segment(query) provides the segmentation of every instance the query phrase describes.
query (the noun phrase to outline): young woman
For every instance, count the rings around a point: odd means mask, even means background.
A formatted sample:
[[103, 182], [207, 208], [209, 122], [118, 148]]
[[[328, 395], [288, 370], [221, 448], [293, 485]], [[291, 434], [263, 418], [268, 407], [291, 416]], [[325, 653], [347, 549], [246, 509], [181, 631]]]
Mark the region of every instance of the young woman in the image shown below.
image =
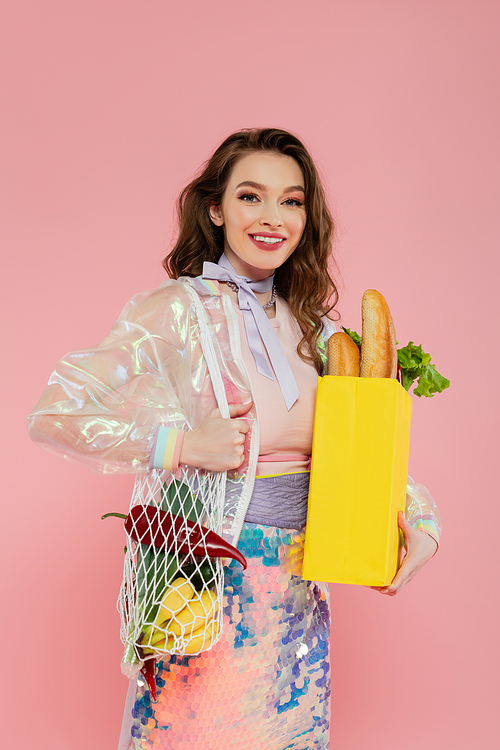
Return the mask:
[[[328, 270], [333, 225], [314, 163], [302, 143], [289, 132], [273, 129], [238, 131], [224, 141], [179, 198], [179, 233], [176, 245], [163, 264], [171, 278], [157, 289], [137, 295], [126, 306], [109, 335], [96, 349], [70, 353], [59, 362], [41, 399], [29, 419], [30, 433], [42, 446], [103, 473], [173, 471], [184, 465], [228, 473], [222, 532], [249, 560], [245, 573], [236, 562], [225, 568], [223, 637], [211, 649], [195, 657], [169, 656], [157, 665], [158, 702], [153, 703], [145, 686], [131, 682], [120, 747], [204, 750], [308, 750], [329, 748], [329, 596], [327, 584], [303, 581], [300, 575], [308, 492], [308, 474], [317, 376], [325, 371], [327, 339], [334, 329], [328, 315], [339, 296]], [[409, 481], [407, 513], [399, 518], [408, 552], [392, 584], [380, 591], [391, 596], [399, 591], [436, 551], [439, 528], [438, 514], [426, 489]], [[221, 418], [200, 340], [200, 303], [210, 334], [230, 408], [230, 419]]]

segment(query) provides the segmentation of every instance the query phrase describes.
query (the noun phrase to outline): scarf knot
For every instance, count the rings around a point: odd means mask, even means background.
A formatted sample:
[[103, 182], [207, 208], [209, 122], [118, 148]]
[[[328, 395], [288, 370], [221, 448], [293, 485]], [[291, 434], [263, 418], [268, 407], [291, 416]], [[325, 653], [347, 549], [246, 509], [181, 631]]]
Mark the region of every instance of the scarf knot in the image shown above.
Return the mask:
[[293, 406], [299, 395], [295, 379], [281, 344], [262, 306], [254, 294], [272, 290], [274, 274], [259, 281], [254, 281], [247, 277], [238, 275], [236, 271], [224, 253], [217, 263], [204, 262], [203, 267], [202, 277], [223, 282], [230, 281], [238, 287], [238, 304], [243, 316], [248, 343], [256, 364], [257, 370], [260, 374], [272, 380], [273, 375], [262, 349], [263, 342], [273, 370], [279, 385], [288, 410]]

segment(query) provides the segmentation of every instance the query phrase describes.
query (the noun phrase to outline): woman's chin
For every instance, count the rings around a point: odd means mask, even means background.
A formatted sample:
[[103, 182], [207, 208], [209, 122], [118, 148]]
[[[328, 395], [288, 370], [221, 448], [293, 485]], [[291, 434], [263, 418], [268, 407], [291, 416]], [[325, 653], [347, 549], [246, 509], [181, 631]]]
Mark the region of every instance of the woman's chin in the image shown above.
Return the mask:
[[250, 276], [258, 274], [260, 278], [271, 275], [275, 270], [285, 262], [288, 256], [277, 250], [257, 250], [250, 253], [239, 254], [226, 247], [225, 252], [226, 256], [233, 266], [238, 274]]

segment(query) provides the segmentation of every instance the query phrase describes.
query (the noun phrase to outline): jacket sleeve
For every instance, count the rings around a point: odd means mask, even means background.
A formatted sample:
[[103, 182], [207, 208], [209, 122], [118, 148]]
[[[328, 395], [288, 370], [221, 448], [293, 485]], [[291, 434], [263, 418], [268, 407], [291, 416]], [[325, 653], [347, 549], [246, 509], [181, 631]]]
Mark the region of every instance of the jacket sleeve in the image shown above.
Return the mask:
[[411, 477], [408, 477], [407, 484], [406, 507], [405, 515], [410, 524], [415, 528], [426, 532], [434, 539], [439, 547], [439, 541], [442, 531], [442, 526], [439, 511], [435, 502], [429, 491], [425, 486], [415, 483]]
[[128, 303], [107, 337], [94, 348], [71, 352], [58, 362], [38, 403], [28, 418], [29, 436], [43, 448], [64, 458], [83, 463], [100, 474], [147, 472], [159, 424], [174, 430], [189, 428], [191, 416], [191, 382], [192, 354], [197, 350], [193, 340], [189, 298], [182, 284], [167, 282], [160, 289], [139, 294]]

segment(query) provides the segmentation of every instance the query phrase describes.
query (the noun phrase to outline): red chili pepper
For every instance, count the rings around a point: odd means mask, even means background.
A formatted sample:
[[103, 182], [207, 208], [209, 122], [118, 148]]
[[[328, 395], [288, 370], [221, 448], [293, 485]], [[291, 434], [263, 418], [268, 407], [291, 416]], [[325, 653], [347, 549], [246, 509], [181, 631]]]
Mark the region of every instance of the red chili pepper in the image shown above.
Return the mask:
[[148, 686], [152, 698], [155, 702], [157, 700], [156, 679], [156, 662], [155, 658], [151, 658], [146, 661], [141, 669], [141, 673], [144, 677]]
[[141, 544], [152, 545], [159, 548], [172, 546], [175, 539], [178, 551], [183, 554], [191, 554], [195, 556], [228, 557], [237, 560], [246, 569], [247, 561], [240, 551], [213, 531], [191, 521], [171, 514], [153, 505], [143, 506], [137, 504], [130, 512], [124, 524], [126, 531], [133, 540]]

